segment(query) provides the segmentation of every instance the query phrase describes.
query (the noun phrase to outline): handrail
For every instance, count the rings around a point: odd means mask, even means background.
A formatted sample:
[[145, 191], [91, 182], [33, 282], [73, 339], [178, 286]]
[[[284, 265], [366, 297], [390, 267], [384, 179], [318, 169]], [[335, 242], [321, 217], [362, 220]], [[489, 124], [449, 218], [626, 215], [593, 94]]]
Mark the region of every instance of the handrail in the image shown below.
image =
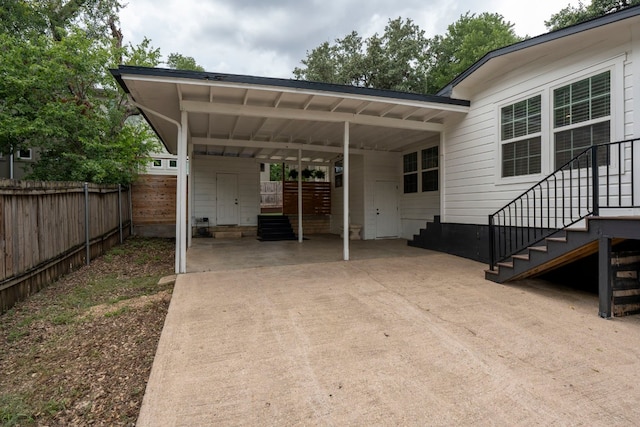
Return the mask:
[[640, 144], [640, 139], [630, 139], [622, 141], [600, 144], [588, 147], [488, 217], [490, 254], [490, 269], [494, 270], [496, 264], [589, 216], [598, 216], [601, 208], [626, 208], [637, 207], [635, 191], [634, 162], [636, 145]]

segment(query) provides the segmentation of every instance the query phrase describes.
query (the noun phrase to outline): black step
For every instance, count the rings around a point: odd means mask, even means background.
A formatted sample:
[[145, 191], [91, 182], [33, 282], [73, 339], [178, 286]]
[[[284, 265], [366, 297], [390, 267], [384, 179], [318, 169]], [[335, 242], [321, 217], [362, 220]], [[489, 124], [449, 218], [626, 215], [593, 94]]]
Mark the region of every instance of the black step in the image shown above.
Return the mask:
[[262, 241], [273, 241], [292, 240], [296, 240], [297, 238], [293, 231], [288, 217], [283, 215], [271, 216], [273, 215], [258, 215], [258, 229], [257, 231], [258, 239]]

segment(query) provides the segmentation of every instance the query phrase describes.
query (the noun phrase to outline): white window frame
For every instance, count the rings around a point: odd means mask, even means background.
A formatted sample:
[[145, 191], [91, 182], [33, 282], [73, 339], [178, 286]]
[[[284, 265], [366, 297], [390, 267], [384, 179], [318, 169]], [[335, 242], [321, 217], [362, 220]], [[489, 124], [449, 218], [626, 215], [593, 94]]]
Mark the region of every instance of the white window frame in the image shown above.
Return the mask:
[[[610, 137], [611, 141], [620, 141], [630, 136], [625, 133], [624, 85], [625, 59], [627, 54], [621, 54], [601, 61], [587, 68], [567, 69], [561, 78], [556, 78], [546, 84], [537, 86], [515, 96], [507, 98], [498, 103], [494, 109], [494, 124], [496, 154], [494, 159], [495, 181], [495, 186], [525, 183], [534, 183], [555, 171], [555, 153], [553, 105], [553, 90], [599, 74], [606, 71], [610, 71], [611, 85]], [[541, 175], [524, 175], [513, 177], [502, 177], [501, 165], [502, 163], [500, 134], [501, 108], [524, 99], [528, 99], [538, 93], [542, 95], [541, 103], [542, 119], [542, 129], [541, 150], [542, 156]], [[618, 152], [612, 149], [611, 154], [610, 172], [617, 173], [618, 165]]]
[[[419, 150], [419, 193], [436, 193], [440, 191], [441, 184], [440, 171], [440, 149], [439, 145], [432, 145], [423, 148]], [[425, 172], [432, 172], [434, 171], [436, 172], [437, 182], [437, 189], [433, 190], [424, 190], [424, 181], [423, 177]], [[432, 149], [436, 149], [436, 161], [437, 163], [435, 167], [423, 167], [423, 158], [424, 152]]]
[[[176, 159], [168, 159], [168, 168], [173, 170], [178, 168], [178, 160]], [[175, 162], [175, 165], [173, 166], [170, 164], [173, 162]]]
[[[495, 173], [496, 185], [518, 184], [521, 183], [536, 182], [550, 173], [547, 157], [550, 150], [548, 140], [549, 142], [548, 110], [549, 112], [548, 99], [548, 88], [542, 88], [538, 87], [531, 90], [506, 99], [496, 105], [494, 112], [495, 122], [496, 148], [495, 163]], [[541, 96], [541, 132], [503, 141], [502, 140], [502, 108], [513, 105], [519, 102], [530, 99], [537, 96]], [[502, 144], [515, 142], [530, 138], [535, 135], [541, 137], [541, 164], [540, 173], [502, 177]]]
[[[508, 180], [518, 180], [520, 179], [529, 180], [533, 177], [538, 178], [542, 175], [544, 160], [543, 152], [544, 140], [543, 136], [545, 119], [544, 98], [542, 91], [527, 96], [514, 99], [499, 106], [498, 111], [498, 132], [497, 132], [499, 144], [498, 151], [498, 173], [501, 179]], [[518, 103], [527, 101], [540, 96], [540, 131], [531, 133], [520, 136], [514, 136], [508, 139], [502, 140], [503, 123], [502, 118], [502, 110], [507, 107], [513, 106]], [[532, 173], [504, 176], [503, 165], [503, 149], [505, 145], [512, 144], [528, 140], [534, 138], [540, 138], [540, 171]]]
[[[27, 148], [29, 149], [22, 149], [16, 150], [16, 158], [20, 160], [32, 160], [33, 158], [33, 152], [31, 148]], [[22, 155], [22, 151], [28, 151], [28, 156], [24, 156]]]
[[[616, 112], [624, 112], [624, 106], [623, 76], [616, 73], [622, 74], [624, 67], [622, 61], [615, 61], [622, 63], [618, 66], [614, 63], [605, 67], [593, 68], [586, 72], [579, 75], [573, 75], [566, 79], [560, 83], [549, 88], [549, 112], [548, 116], [550, 133], [549, 138], [549, 164], [552, 171], [562, 165], [556, 165], [555, 159], [556, 155], [555, 138], [556, 133], [580, 128], [607, 121], [609, 121], [609, 136], [610, 142], [615, 142], [621, 139], [617, 135], [622, 114], [616, 114]], [[610, 107], [609, 116], [593, 119], [556, 128], [555, 125], [555, 115], [554, 92], [559, 89], [590, 78], [609, 71], [610, 81]], [[615, 146], [610, 152], [610, 159], [609, 168], [611, 172], [617, 173], [618, 167], [618, 154]], [[607, 168], [604, 164], [601, 168]], [[618, 106], [622, 103], [622, 107]]]
[[[151, 162], [151, 167], [154, 169], [161, 169], [165, 168], [163, 166], [164, 164], [163, 159], [158, 158], [154, 158]], [[156, 166], [156, 162], [160, 162], [160, 164]]]
[[[403, 179], [402, 186], [402, 194], [405, 195], [417, 194], [421, 194], [421, 149], [415, 149], [402, 154], [402, 175]], [[405, 157], [414, 153], [416, 157], [416, 166], [415, 170], [410, 171], [406, 172], [404, 167], [405, 161]], [[416, 175], [416, 190], [409, 192], [405, 191], [405, 177], [409, 175]]]

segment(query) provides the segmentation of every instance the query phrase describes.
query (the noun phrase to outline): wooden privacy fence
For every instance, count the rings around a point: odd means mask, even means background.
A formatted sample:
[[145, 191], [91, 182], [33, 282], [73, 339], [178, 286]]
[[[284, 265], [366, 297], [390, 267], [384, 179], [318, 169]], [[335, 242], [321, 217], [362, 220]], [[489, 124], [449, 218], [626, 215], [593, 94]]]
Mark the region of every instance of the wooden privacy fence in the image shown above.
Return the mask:
[[[331, 215], [331, 182], [302, 182], [303, 215]], [[298, 183], [294, 181], [285, 181], [283, 188], [283, 214], [298, 214]]]
[[0, 312], [6, 311], [17, 302], [38, 291], [62, 275], [98, 256], [130, 235], [131, 217], [131, 200], [129, 188], [119, 186], [104, 186], [83, 183], [19, 181], [0, 179]]

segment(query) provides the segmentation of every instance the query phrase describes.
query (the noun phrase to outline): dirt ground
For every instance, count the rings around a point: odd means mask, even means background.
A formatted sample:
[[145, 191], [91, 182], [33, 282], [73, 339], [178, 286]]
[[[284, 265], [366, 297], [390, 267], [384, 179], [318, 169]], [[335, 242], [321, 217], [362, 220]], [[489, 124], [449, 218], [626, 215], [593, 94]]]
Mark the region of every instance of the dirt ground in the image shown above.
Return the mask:
[[605, 320], [598, 317], [598, 296], [532, 280], [504, 286], [483, 280], [483, 264], [447, 255], [408, 247], [412, 256], [238, 269], [190, 274], [178, 277], [140, 415], [139, 426], [184, 425], [542, 425], [627, 426], [640, 425], [640, 316]]
[[132, 238], [111, 250], [108, 254], [73, 272], [0, 316], [0, 425], [7, 426], [127, 426], [135, 424], [171, 296], [172, 283], [158, 285], [159, 278], [172, 272], [174, 243], [170, 241]]

